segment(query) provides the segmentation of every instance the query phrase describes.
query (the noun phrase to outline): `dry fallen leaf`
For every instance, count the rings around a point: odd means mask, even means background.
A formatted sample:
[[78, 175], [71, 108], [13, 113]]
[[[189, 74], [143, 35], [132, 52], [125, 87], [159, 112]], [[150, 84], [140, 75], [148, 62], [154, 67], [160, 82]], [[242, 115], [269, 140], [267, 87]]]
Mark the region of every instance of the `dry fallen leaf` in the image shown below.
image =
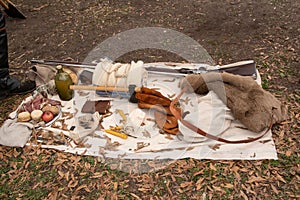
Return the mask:
[[197, 182], [196, 183], [196, 190], [200, 190], [204, 185], [202, 184], [204, 180], [204, 178], [199, 178]]
[[193, 185], [193, 182], [183, 182], [185, 183], [181, 183], [180, 186], [182, 188], [188, 187]]
[[246, 182], [248, 183], [259, 182], [265, 181], [265, 179], [261, 177], [252, 176], [248, 178], [250, 179]]
[[142, 200], [140, 197], [133, 193], [130, 193], [131, 196], [138, 200]]
[[210, 148], [215, 151], [220, 148], [221, 144], [216, 144], [214, 145], [208, 145], [209, 147]]
[[211, 162], [209, 166], [211, 170], [216, 171], [218, 170], [216, 168]]

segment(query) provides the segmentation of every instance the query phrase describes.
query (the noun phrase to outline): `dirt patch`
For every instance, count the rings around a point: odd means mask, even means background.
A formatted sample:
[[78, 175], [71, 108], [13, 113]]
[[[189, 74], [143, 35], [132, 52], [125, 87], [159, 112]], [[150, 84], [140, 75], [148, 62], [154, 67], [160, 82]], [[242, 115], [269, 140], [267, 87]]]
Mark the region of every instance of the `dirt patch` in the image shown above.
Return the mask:
[[[299, 26], [300, 17], [299, 12], [300, 3], [296, 1], [270, 1], [264, 0], [259, 2], [234, 0], [213, 2], [204, 0], [200, 1], [158, 1], [154, 0], [114, 1], [102, 1], [72, 2], [64, 0], [46, 1], [34, 0], [30, 3], [20, 0], [15, 2], [27, 17], [26, 21], [7, 18], [7, 25], [9, 40], [10, 61], [12, 67], [29, 66], [29, 64], [24, 62], [35, 58], [65, 60], [70, 58], [77, 61], [82, 61], [92, 49], [109, 37], [121, 32], [140, 27], [162, 27], [178, 31], [192, 38], [205, 48], [217, 63], [223, 64], [246, 59], [255, 59], [259, 65], [268, 58], [287, 56], [285, 66], [274, 66], [294, 71], [294, 75], [274, 80], [274, 82], [280, 81], [284, 86], [293, 88], [299, 74], [299, 37], [300, 33]], [[118, 60], [126, 62], [139, 59], [146, 62], [163, 61], [182, 61], [183, 59], [173, 54], [151, 49], [153, 50], [141, 50], [125, 54]]]

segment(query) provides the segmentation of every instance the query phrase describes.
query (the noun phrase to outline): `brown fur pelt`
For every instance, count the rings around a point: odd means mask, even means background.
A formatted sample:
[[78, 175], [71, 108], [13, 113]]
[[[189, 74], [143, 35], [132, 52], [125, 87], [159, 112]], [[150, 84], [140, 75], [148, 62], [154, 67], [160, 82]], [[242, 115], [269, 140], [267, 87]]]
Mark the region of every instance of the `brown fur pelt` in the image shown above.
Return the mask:
[[254, 132], [260, 132], [269, 127], [271, 123], [281, 122], [287, 118], [287, 108], [269, 92], [262, 89], [260, 85], [250, 77], [243, 76], [226, 73], [218, 73], [212, 72], [210, 73], [195, 75], [189, 75], [182, 81], [181, 86], [183, 88], [188, 88], [189, 93], [193, 91], [198, 94], [205, 94], [209, 91], [214, 91], [218, 96], [231, 110], [235, 118], [245, 125], [248, 129]]

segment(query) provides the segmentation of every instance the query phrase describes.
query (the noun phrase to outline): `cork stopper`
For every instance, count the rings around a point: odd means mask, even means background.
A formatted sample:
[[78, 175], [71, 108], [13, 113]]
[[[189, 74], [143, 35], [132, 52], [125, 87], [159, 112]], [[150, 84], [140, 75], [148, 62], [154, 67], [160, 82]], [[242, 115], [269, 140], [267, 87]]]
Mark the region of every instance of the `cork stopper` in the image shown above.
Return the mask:
[[57, 65], [59, 66], [56, 66], [57, 71], [58, 70], [62, 69], [62, 65]]

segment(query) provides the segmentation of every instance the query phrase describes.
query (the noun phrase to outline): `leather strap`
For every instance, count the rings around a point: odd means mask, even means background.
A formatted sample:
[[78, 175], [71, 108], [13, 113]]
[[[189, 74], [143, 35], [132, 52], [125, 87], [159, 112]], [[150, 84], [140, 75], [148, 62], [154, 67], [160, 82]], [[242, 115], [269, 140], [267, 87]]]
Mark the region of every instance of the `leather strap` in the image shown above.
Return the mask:
[[6, 27], [2, 27], [1, 29], [0, 27], [0, 31], [6, 30]]
[[170, 109], [171, 113], [175, 116], [175, 118], [179, 121], [185, 126], [191, 130], [201, 135], [210, 139], [211, 139], [222, 142], [232, 144], [249, 143], [257, 140], [261, 138], [267, 134], [270, 129], [271, 129], [273, 124], [273, 120], [271, 120], [270, 124], [267, 130], [259, 136], [254, 138], [250, 138], [241, 140], [234, 140], [236, 141], [229, 140], [216, 136], [209, 134], [185, 120], [182, 118], [180, 110], [175, 106], [178, 102], [180, 98], [187, 89], [185, 87], [178, 96], [172, 101], [170, 105]]

